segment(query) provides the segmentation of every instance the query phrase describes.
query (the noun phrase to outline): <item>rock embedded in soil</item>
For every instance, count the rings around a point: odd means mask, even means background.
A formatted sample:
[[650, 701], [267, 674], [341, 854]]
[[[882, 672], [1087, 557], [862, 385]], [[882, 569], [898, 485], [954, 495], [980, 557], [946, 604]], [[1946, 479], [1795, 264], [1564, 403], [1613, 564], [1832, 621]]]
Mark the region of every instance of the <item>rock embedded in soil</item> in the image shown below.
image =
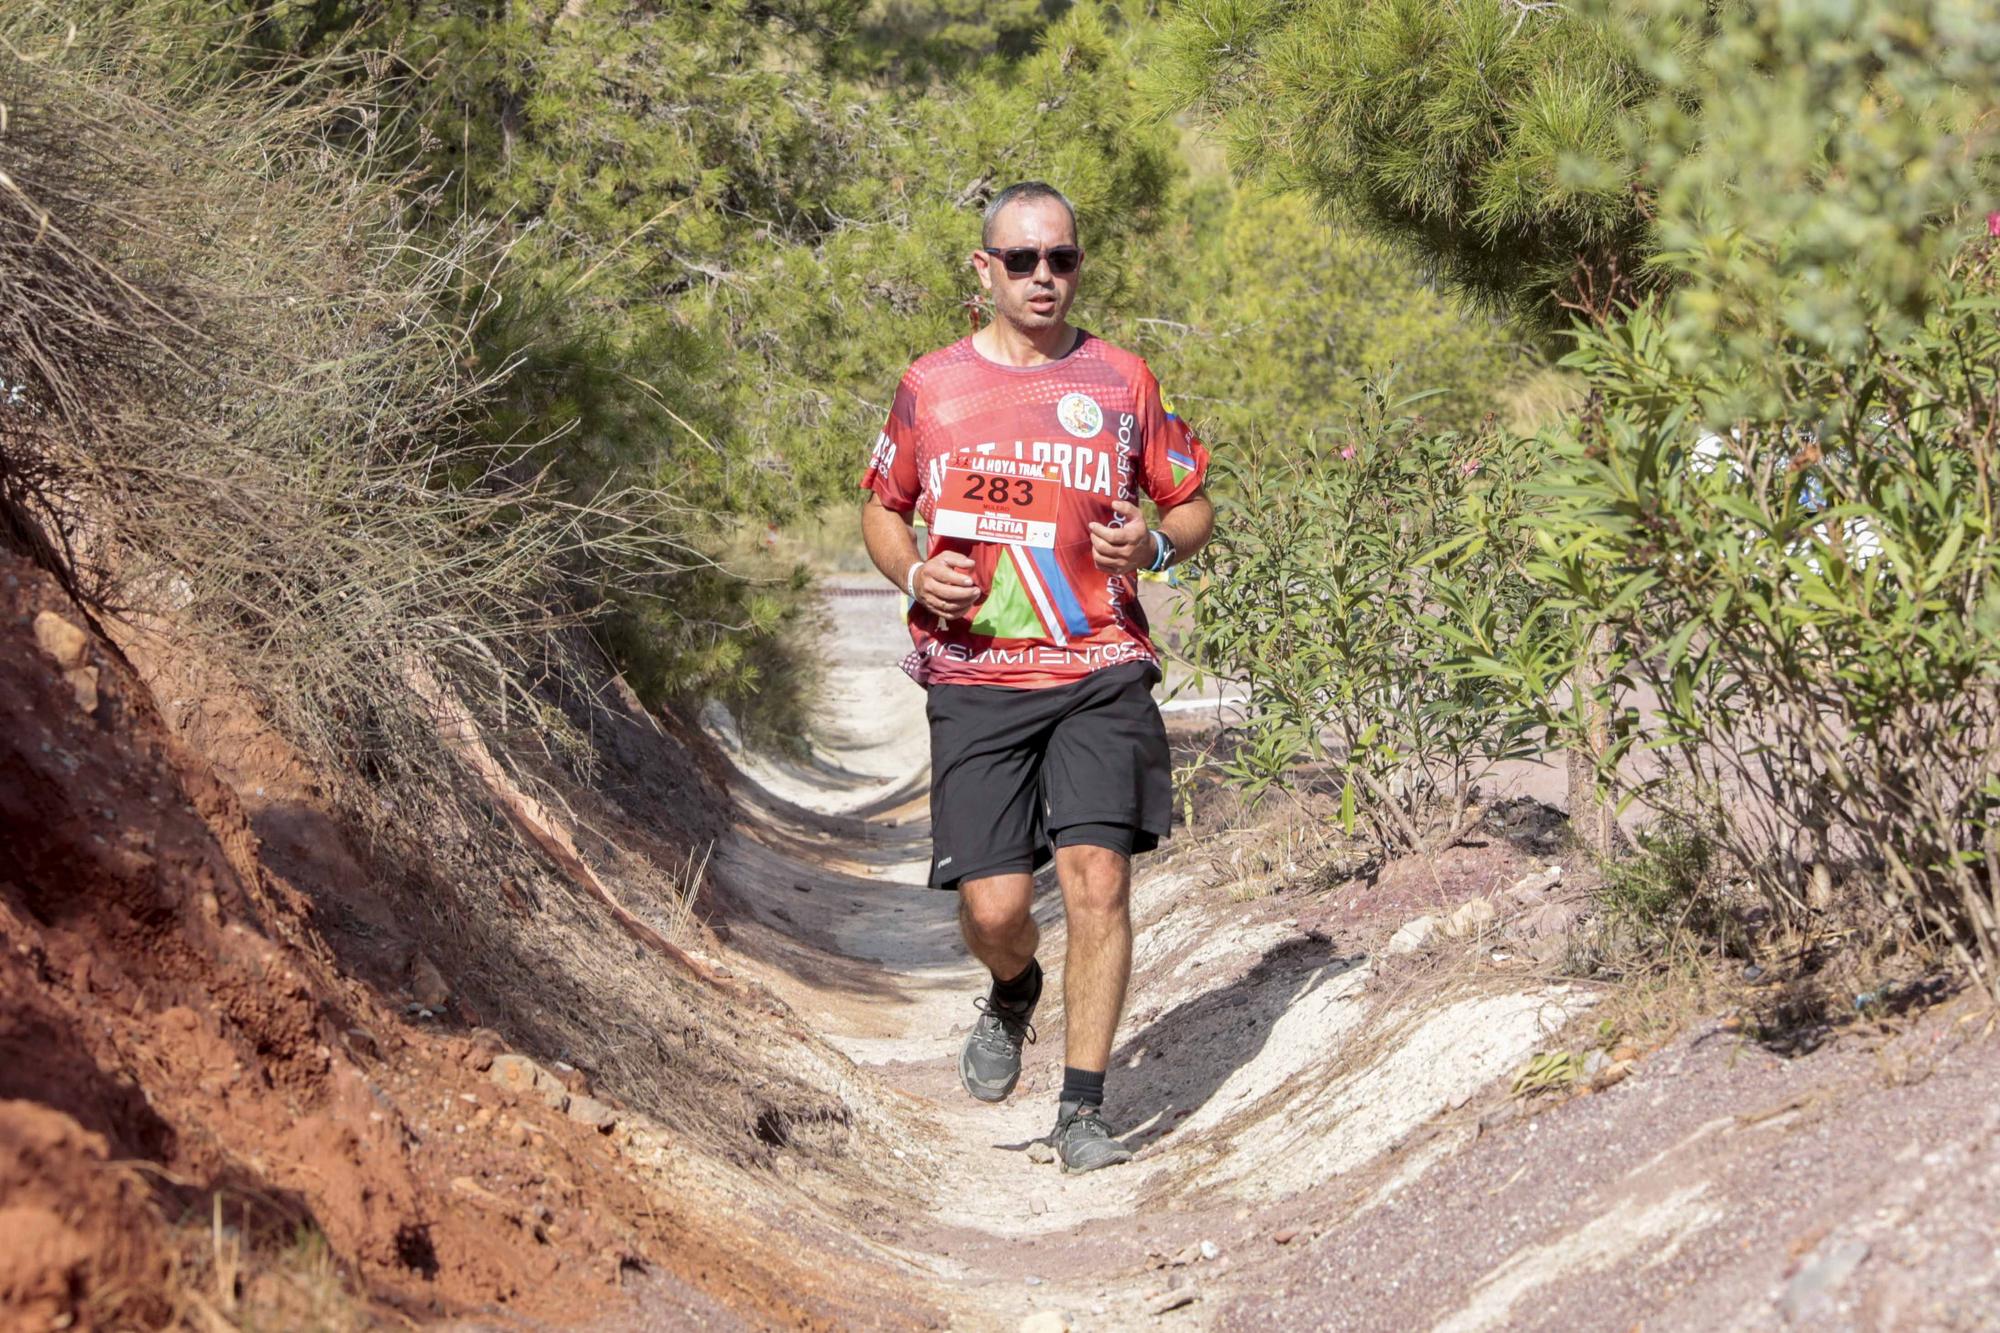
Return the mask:
[[1788, 1319], [1806, 1327], [1831, 1315], [1834, 1302], [1843, 1286], [1870, 1254], [1871, 1244], [1856, 1237], [1828, 1245], [1822, 1245], [1787, 1284], [1779, 1306]]
[[448, 1004], [451, 993], [448, 985], [435, 963], [424, 952], [418, 951], [412, 955], [408, 971], [408, 982], [412, 998], [421, 1006], [434, 1010], [442, 1009]]
[[571, 1095], [565, 1114], [574, 1121], [594, 1128], [603, 1133], [608, 1133], [616, 1126], [618, 1119], [617, 1113], [608, 1105], [592, 1097], [584, 1095]]
[[1474, 936], [1496, 919], [1497, 912], [1493, 904], [1485, 897], [1475, 897], [1462, 904], [1447, 917], [1443, 925], [1443, 931], [1449, 938], [1458, 939]]
[[1157, 1295], [1147, 1300], [1145, 1307], [1146, 1313], [1157, 1316], [1162, 1315], [1191, 1304], [1200, 1298], [1198, 1293], [1193, 1287], [1181, 1287]]
[[1435, 916], [1425, 915], [1414, 919], [1400, 928], [1392, 935], [1387, 947], [1391, 954], [1411, 954], [1423, 947], [1437, 930], [1439, 923]]
[[1518, 880], [1505, 891], [1509, 897], [1525, 905], [1537, 902], [1548, 892], [1560, 883], [1563, 875], [1562, 866], [1552, 864], [1542, 871], [1531, 873]]
[[1045, 1310], [1030, 1314], [1021, 1321], [1018, 1327], [1020, 1333], [1068, 1333], [1071, 1327], [1070, 1319], [1061, 1312]]
[[569, 1103], [569, 1093], [555, 1078], [527, 1057], [511, 1053], [496, 1057], [488, 1073], [489, 1079], [504, 1090], [521, 1095], [534, 1096], [555, 1111], [565, 1110]]
[[34, 617], [33, 630], [37, 645], [65, 671], [76, 669], [83, 665], [88, 645], [88, 635], [84, 631], [54, 612], [43, 610]]

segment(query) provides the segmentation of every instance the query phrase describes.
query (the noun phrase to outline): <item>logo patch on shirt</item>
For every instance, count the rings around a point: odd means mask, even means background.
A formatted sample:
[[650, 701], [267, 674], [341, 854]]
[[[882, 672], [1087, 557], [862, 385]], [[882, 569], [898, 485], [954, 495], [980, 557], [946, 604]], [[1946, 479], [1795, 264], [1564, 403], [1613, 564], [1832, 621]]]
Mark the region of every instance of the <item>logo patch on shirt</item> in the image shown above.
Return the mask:
[[1103, 429], [1103, 413], [1099, 404], [1092, 398], [1080, 392], [1072, 392], [1064, 396], [1057, 405], [1056, 412], [1059, 423], [1068, 433], [1079, 438], [1088, 439], [1096, 437]]

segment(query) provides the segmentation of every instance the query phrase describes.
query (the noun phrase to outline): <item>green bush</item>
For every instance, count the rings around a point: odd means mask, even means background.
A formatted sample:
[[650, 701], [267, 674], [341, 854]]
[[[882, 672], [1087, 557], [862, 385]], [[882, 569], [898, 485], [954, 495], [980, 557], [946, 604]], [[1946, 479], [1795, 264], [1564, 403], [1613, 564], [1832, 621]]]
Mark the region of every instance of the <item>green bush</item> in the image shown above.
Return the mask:
[[1663, 816], [1638, 833], [1631, 854], [1606, 862], [1596, 900], [1608, 916], [1644, 945], [1677, 939], [1684, 931], [1691, 938], [1712, 940], [1732, 933], [1727, 911], [1714, 883], [1716, 851], [1713, 831], [1678, 809]]
[[1332, 432], [1362, 408], [1364, 383], [1389, 378], [1443, 390], [1423, 406], [1432, 424], [1468, 430], [1494, 407], [1500, 388], [1522, 360], [1518, 338], [1499, 319], [1469, 311], [1458, 297], [1429, 286], [1407, 256], [1355, 225], [1329, 218], [1298, 192], [1278, 192], [1265, 182], [1198, 178], [1183, 219], [1167, 228], [1141, 268], [1153, 298], [1110, 330], [1144, 353], [1176, 405], [1209, 438], [1224, 441], [1254, 434], [1301, 444], [1311, 435]]
[[1299, 444], [1254, 446], [1218, 464], [1232, 502], [1194, 582], [1191, 657], [1249, 691], [1247, 738], [1223, 771], [1255, 793], [1301, 781], [1300, 765], [1329, 764], [1347, 831], [1360, 827], [1388, 850], [1436, 850], [1458, 841], [1474, 822], [1473, 786], [1497, 761], [1525, 754], [1531, 717], [1463, 665], [1462, 643], [1506, 641], [1549, 631], [1520, 565], [1529, 548], [1524, 503], [1542, 457], [1534, 442], [1502, 434], [1438, 431], [1373, 389], [1356, 419], [1340, 433]]
[[1613, 392], [1607, 412], [1571, 440], [1561, 502], [1548, 514], [1540, 572], [1612, 631], [1609, 690], [1655, 701], [1645, 712], [1627, 706], [1608, 763], [1647, 750], [1665, 767], [1659, 778], [1708, 795], [1727, 843], [1780, 916], [1793, 921], [1829, 906], [1830, 875], [1845, 867], [1852, 907], [1908, 912], [1988, 980], [2000, 980], [2000, 856], [1996, 856], [2000, 761], [2000, 511], [1992, 486], [2000, 457], [1992, 429], [2000, 399], [2000, 304], [1990, 255], [1982, 255], [1951, 281], [1943, 307], [1910, 339], [1830, 371], [1819, 352], [1796, 346], [1772, 348], [1765, 370], [1796, 406], [1791, 416], [1706, 431], [1698, 408], [1735, 388], [1677, 369], [1659, 322], [1642, 316], [1584, 341], [1570, 362]]

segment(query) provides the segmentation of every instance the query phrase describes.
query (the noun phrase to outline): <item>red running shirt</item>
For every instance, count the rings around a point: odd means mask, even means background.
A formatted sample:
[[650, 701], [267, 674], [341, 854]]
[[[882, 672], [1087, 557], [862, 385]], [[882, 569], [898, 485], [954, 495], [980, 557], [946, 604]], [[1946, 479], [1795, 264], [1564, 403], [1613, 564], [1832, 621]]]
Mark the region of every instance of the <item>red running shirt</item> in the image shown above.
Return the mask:
[[1074, 349], [1060, 360], [1029, 367], [1003, 366], [981, 356], [968, 337], [918, 360], [905, 373], [861, 484], [897, 514], [915, 511], [931, 525], [947, 461], [967, 453], [1055, 465], [1061, 479], [1054, 548], [951, 538], [932, 533], [930, 554], [952, 549], [972, 557], [981, 597], [968, 615], [943, 624], [928, 609], [913, 607], [909, 621], [915, 649], [902, 665], [917, 682], [1037, 688], [1066, 684], [1104, 667], [1132, 661], [1157, 661], [1132, 575], [1110, 576], [1093, 563], [1088, 524], [1114, 522], [1113, 500], [1137, 501], [1141, 493], [1167, 508], [1186, 500], [1205, 481], [1209, 452], [1162, 398], [1157, 382], [1142, 358], [1082, 332]]

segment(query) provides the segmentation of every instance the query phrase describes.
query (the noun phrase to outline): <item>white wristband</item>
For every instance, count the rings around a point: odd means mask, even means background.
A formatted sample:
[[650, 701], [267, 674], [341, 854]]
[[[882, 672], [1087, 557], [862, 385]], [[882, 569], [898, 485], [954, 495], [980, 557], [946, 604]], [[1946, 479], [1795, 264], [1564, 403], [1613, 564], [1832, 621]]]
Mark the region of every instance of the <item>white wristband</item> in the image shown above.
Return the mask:
[[906, 574], [905, 583], [905, 589], [910, 600], [914, 601], [918, 600], [915, 585], [915, 578], [917, 573], [922, 567], [925, 562], [920, 560], [912, 564]]

